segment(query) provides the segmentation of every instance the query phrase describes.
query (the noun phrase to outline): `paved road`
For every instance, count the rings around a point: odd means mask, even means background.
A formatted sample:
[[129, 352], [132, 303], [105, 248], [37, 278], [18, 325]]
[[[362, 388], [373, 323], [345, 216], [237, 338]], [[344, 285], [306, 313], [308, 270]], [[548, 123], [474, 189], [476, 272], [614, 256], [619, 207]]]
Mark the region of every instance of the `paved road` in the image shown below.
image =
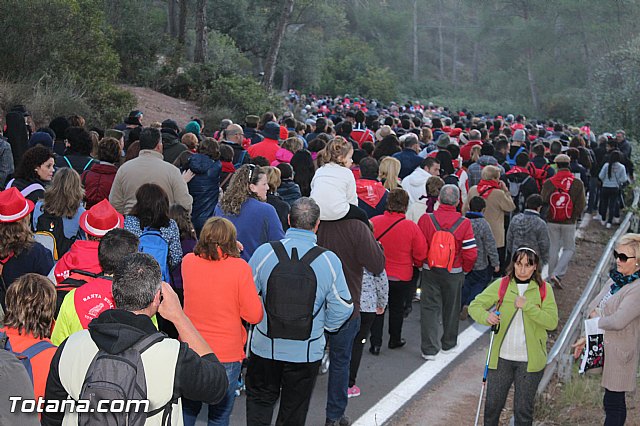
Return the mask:
[[[352, 420], [356, 420], [425, 362], [420, 355], [420, 338], [419, 303], [413, 302], [413, 311], [405, 321], [403, 331], [403, 336], [408, 342], [406, 346], [400, 349], [390, 350], [386, 347], [388, 335], [384, 337], [383, 348], [379, 356], [373, 356], [368, 351], [368, 342], [366, 345], [358, 377], [358, 385], [361, 389], [361, 396], [349, 400], [347, 414]], [[314, 391], [307, 420], [307, 425], [324, 425], [327, 385], [327, 375], [319, 375]], [[230, 425], [245, 425], [245, 394], [236, 399]], [[203, 407], [197, 422], [198, 426], [206, 425], [206, 412]], [[472, 323], [471, 319], [460, 323], [460, 333]], [[277, 408], [274, 413], [274, 423], [277, 413]], [[388, 328], [385, 324], [385, 333]]]

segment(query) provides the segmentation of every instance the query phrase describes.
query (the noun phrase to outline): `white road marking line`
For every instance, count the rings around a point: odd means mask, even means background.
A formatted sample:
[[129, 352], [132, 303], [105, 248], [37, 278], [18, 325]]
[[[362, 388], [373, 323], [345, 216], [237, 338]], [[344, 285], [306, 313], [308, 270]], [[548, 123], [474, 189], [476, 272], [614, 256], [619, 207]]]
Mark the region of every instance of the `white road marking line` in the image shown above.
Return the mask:
[[[425, 386], [430, 382], [442, 371], [486, 332], [489, 330], [489, 327], [474, 323], [458, 336], [458, 345], [452, 353], [445, 354], [439, 353], [434, 361], [427, 361], [413, 373], [409, 376], [353, 423], [353, 426], [364, 426], [381, 425], [388, 420], [420, 391]], [[481, 382], [481, 376], [477, 381]]]

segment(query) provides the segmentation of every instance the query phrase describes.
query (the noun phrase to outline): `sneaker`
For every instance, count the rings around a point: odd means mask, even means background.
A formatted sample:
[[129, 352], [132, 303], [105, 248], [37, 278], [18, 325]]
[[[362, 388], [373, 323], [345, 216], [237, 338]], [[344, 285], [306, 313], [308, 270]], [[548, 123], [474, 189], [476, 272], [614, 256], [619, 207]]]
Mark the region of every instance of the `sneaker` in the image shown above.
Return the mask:
[[611, 223], [607, 223], [606, 225], [606, 229], [610, 229], [612, 228], [612, 224]]
[[621, 222], [621, 218], [619, 217], [614, 217], [612, 221], [613, 224], [616, 225], [620, 224]]
[[600, 220], [602, 226], [606, 226], [606, 223], [608, 223], [604, 220]]
[[447, 354], [454, 353], [458, 352], [456, 350], [458, 347], [458, 345], [455, 346], [447, 350], [442, 349], [440, 352], [443, 354]]
[[351, 398], [360, 396], [361, 392], [359, 387], [356, 385], [353, 386], [348, 388], [348, 398]]
[[468, 319], [468, 305], [464, 305], [461, 310], [460, 314], [459, 315], [459, 319], [460, 321], [464, 321]]
[[421, 352], [421, 356], [424, 360], [431, 361], [435, 360], [436, 356], [437, 355], [429, 355], [422, 353]]
[[349, 417], [345, 415], [343, 415], [340, 419], [336, 420], [332, 420], [326, 419], [325, 424], [325, 426], [349, 426], [351, 425], [351, 421]]
[[601, 221], [602, 219], [601, 215], [599, 214], [597, 214], [592, 217], [592, 220]]

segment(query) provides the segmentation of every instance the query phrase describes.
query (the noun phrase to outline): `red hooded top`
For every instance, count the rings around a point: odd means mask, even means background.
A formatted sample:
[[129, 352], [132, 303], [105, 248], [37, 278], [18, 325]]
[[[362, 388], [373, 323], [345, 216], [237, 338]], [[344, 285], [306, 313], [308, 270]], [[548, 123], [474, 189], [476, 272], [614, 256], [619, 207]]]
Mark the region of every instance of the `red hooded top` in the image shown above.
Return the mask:
[[74, 242], [69, 251], [62, 256], [56, 265], [54, 270], [56, 281], [59, 284], [69, 277], [76, 278], [87, 281], [87, 276], [71, 273], [70, 270], [77, 269], [97, 274], [103, 272], [98, 259], [98, 251], [99, 241], [82, 240], [78, 240]]

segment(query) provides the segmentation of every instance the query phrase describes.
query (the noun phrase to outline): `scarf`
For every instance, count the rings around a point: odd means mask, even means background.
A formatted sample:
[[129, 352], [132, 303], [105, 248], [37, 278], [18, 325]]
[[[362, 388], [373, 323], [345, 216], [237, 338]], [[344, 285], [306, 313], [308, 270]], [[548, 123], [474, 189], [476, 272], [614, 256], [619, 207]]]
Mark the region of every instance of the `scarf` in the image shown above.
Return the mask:
[[474, 212], [470, 211], [466, 213], [465, 217], [470, 218], [468, 219], [484, 218], [484, 216], [482, 212]]
[[609, 276], [613, 281], [610, 288], [611, 294], [613, 295], [626, 285], [640, 278], [640, 270], [635, 272], [630, 275], [624, 275], [615, 269], [615, 268], [610, 271]]
[[514, 166], [505, 174], [509, 175], [519, 173], [524, 173], [528, 175], [531, 174], [528, 172], [530, 171], [525, 168], [518, 166]]
[[571, 171], [567, 169], [559, 169], [554, 176], [549, 179], [552, 183], [555, 188], [559, 188], [565, 191], [565, 192], [569, 192], [575, 177]]
[[480, 180], [477, 186], [478, 195], [479, 195], [486, 200], [493, 190], [499, 189], [499, 182], [492, 180]]
[[231, 173], [235, 172], [235, 168], [233, 164], [230, 162], [223, 162], [225, 161], [221, 162], [222, 168], [221, 172]]

